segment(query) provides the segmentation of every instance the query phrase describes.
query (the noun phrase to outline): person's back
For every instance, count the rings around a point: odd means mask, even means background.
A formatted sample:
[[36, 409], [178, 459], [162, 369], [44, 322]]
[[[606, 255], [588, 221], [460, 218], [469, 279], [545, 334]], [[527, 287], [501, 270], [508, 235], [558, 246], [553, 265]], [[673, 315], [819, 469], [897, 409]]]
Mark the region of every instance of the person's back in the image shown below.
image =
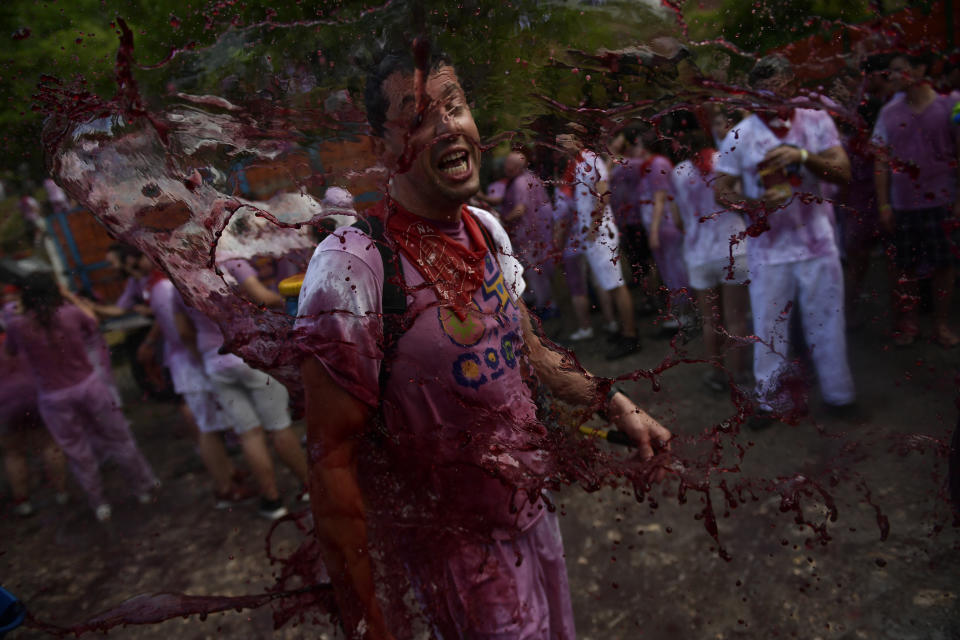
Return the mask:
[[641, 214], [637, 195], [643, 161], [635, 158], [624, 158], [620, 163], [616, 164], [611, 174], [610, 183], [610, 202], [617, 224], [623, 229], [628, 226], [636, 226], [641, 224]]
[[64, 303], [51, 313], [48, 325], [42, 322], [35, 311], [27, 311], [11, 319], [9, 333], [18, 350], [22, 349], [40, 392], [51, 392], [78, 385], [88, 378], [94, 371], [87, 354], [86, 344], [97, 332], [97, 324], [92, 318], [72, 304]]

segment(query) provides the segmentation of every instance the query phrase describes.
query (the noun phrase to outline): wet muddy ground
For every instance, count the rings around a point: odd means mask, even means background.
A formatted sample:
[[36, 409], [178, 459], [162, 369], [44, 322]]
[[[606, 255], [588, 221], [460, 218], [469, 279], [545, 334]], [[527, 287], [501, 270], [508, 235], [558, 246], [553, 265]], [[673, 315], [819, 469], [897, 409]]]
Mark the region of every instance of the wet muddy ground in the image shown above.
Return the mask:
[[[795, 426], [777, 425], [762, 432], [740, 432], [736, 441], [748, 449], [741, 475], [768, 479], [801, 473], [822, 483], [836, 499], [839, 517], [829, 525], [830, 544], [822, 545], [810, 530], [793, 524], [793, 513], [781, 513], [779, 495], [759, 492], [726, 515], [720, 492], [713, 494], [721, 541], [732, 559], [722, 560], [700, 520], [701, 496], [691, 493], [686, 504], [677, 504], [675, 484], [668, 483], [655, 493], [657, 507], [637, 504], [631, 492], [607, 491], [590, 494], [571, 486], [557, 495], [580, 638], [712, 639], [753, 638], [946, 640], [960, 637], [960, 540], [941, 495], [947, 464], [931, 452], [904, 451], [916, 433], [947, 439], [957, 419], [954, 377], [959, 356], [923, 340], [904, 351], [889, 347], [883, 291], [867, 304], [867, 324], [849, 334], [852, 365], [866, 422], [843, 423], [825, 416], [814, 396], [809, 416]], [[274, 570], [264, 554], [268, 523], [255, 517], [255, 503], [229, 511], [214, 511], [207, 480], [171, 405], [142, 402], [127, 388], [128, 413], [142, 447], [164, 483], [156, 504], [117, 503], [112, 524], [97, 525], [76, 490], [69, 506], [56, 508], [48, 489], [36, 492], [37, 516], [15, 520], [6, 510], [0, 524], [0, 583], [24, 599], [35, 617], [57, 624], [77, 623], [136, 594], [154, 592], [235, 595], [257, 593], [273, 583]], [[633, 397], [678, 434], [694, 436], [735, 412], [729, 397], [705, 391], [700, 379], [706, 365], [682, 365], [663, 374], [661, 391], [654, 393], [648, 383], [626, 384]], [[177, 619], [156, 625], [113, 629], [111, 637], [149, 639], [338, 637], [330, 624], [274, 630], [269, 606], [256, 611]], [[653, 315], [641, 318], [647, 339], [642, 353], [610, 364], [599, 358], [606, 346], [601, 337], [576, 348], [583, 363], [598, 374], [613, 375], [657, 364], [669, 353], [669, 341], [660, 337]], [[890, 522], [889, 539], [881, 542], [876, 511], [863, 500], [862, 483]], [[290, 525], [278, 534], [276, 552], [291, 551], [299, 533]], [[122, 495], [118, 473], [106, 470], [111, 495]], [[810, 501], [806, 515], [823, 519], [823, 501]], [[546, 327], [551, 334], [564, 335], [571, 328], [553, 320]], [[281, 476], [290, 502], [297, 488], [292, 476]], [[36, 630], [15, 631], [10, 638], [46, 637]], [[686, 347], [695, 357], [699, 345], [695, 337]]]

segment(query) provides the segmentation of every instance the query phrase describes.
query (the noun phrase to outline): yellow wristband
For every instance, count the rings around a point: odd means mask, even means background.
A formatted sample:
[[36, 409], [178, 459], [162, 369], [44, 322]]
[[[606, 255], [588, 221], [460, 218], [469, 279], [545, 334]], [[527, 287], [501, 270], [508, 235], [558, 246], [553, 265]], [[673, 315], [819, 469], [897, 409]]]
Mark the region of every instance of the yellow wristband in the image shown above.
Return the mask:
[[809, 152], [804, 148], [800, 148], [800, 161], [801, 165], [805, 165], [807, 161], [809, 156]]

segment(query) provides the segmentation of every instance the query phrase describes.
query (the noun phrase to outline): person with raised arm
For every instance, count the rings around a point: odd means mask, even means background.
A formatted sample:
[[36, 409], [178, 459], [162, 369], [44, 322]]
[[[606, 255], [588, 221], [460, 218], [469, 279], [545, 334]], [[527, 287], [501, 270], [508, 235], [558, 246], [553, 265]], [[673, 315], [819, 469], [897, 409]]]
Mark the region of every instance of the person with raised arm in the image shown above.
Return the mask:
[[[539, 336], [520, 297], [523, 291], [522, 268], [512, 254], [507, 234], [491, 213], [465, 205], [479, 188], [480, 137], [454, 67], [438, 58], [416, 70], [411, 56], [384, 55], [368, 77], [365, 104], [378, 155], [391, 176], [386, 195], [361, 227], [338, 230], [322, 242], [314, 253], [301, 291], [294, 337], [303, 357], [301, 368], [305, 390], [312, 507], [322, 554], [332, 581], [347, 637], [376, 640], [413, 635], [404, 625], [404, 601], [419, 602], [434, 637], [571, 638], [576, 635], [557, 516], [546, 507], [542, 491], [550, 462], [531, 387], [540, 383], [566, 402], [601, 410], [637, 443], [644, 459], [665, 448], [671, 433], [605, 381], [577, 368], [574, 359]], [[660, 457], [648, 467], [653, 478], [663, 471]]]

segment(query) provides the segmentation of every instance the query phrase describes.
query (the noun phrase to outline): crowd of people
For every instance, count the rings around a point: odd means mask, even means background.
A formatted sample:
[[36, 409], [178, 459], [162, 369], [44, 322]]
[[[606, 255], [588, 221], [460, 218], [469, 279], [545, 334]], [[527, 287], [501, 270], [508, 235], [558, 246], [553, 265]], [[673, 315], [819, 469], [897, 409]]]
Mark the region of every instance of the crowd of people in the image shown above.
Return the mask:
[[[453, 66], [439, 59], [415, 93], [413, 60], [387, 55], [367, 80], [367, 115], [383, 166], [396, 167], [385, 198], [360, 223], [325, 232], [306, 268], [294, 331], [306, 397], [306, 450], [291, 425], [288, 391], [276, 379], [221, 349], [225, 340], [216, 322], [186, 305], [176, 287], [145, 254], [118, 244], [108, 259], [129, 277], [123, 295], [112, 304], [90, 302], [61, 290], [47, 274], [35, 274], [10, 293], [3, 314], [3, 357], [13, 375], [0, 380], [2, 445], [17, 514], [31, 513], [23, 454], [29, 447], [41, 452], [59, 502], [67, 500], [65, 460], [99, 521], [112, 517], [99, 474], [100, 461], [114, 459], [139, 502], [150, 503], [160, 484], [129, 430], [97, 320], [137, 311], [155, 322], [137, 357], [166, 365], [185, 420], [196, 426], [197, 451], [210, 476], [214, 507], [225, 508], [259, 496], [259, 514], [274, 520], [287, 513], [269, 446], [303, 486], [296, 499], [311, 502], [320, 544], [348, 633], [389, 639], [402, 598], [374, 584], [382, 572], [396, 571], [414, 586], [424, 612], [442, 637], [574, 637], [573, 618], [556, 513], [545, 507], [543, 438], [548, 434], [537, 418], [536, 388], [543, 387], [566, 403], [602, 413], [652, 460], [651, 480], [662, 477], [670, 433], [611, 383], [582, 369], [545, 337], [539, 320], [562, 318], [567, 331], [560, 340], [575, 349], [606, 334], [606, 357], [614, 361], [643, 349], [638, 314], [653, 310], [662, 329], [690, 334], [699, 323], [708, 370], [702, 384], [715, 393], [737, 384], [756, 401], [749, 426], [760, 429], [807, 409], [786, 379], [796, 359], [806, 359], [816, 373], [825, 409], [839, 418], [861, 418], [845, 344], [873, 245], [884, 245], [890, 282], [891, 340], [906, 348], [920, 336], [920, 287], [929, 279], [933, 311], [929, 337], [945, 349], [958, 346], [950, 316], [958, 250], [960, 127], [950, 117], [960, 96], [933, 84], [929, 55], [897, 52], [870, 59], [859, 105], [883, 105], [862, 114], [869, 127], [851, 126], [847, 112], [828, 96], [800, 92], [791, 64], [777, 55], [759, 60], [748, 80], [758, 100], [751, 108], [718, 104], [701, 111], [678, 143], [657, 154], [662, 132], [638, 121], [611, 132], [569, 122], [547, 144], [515, 145], [502, 161], [502, 176], [480, 195], [480, 137]], [[231, 256], [220, 265], [242, 297], [266, 307], [284, 307], [277, 283], [295, 271], [278, 259], [267, 274], [249, 261]], [[224, 445], [226, 433], [237, 441], [253, 478], [234, 464]], [[372, 492], [359, 467], [382, 464]], [[595, 304], [602, 318], [598, 332], [591, 311]]]
[[[548, 280], [560, 262], [577, 327], [565, 340], [573, 346], [596, 335], [589, 311], [592, 299], [602, 312], [602, 328], [611, 340], [605, 357], [618, 360], [641, 349], [634, 314], [658, 308], [663, 329], [702, 327], [703, 355], [716, 365], [702, 379], [706, 387], [722, 393], [732, 383], [751, 391], [758, 407], [750, 426], [761, 427], [806, 409], [804, 399], [782, 381], [796, 359], [805, 360], [819, 380], [824, 405], [833, 416], [861, 418], [847, 356], [846, 331], [862, 324], [860, 296], [872, 249], [883, 247], [889, 279], [891, 343], [908, 347], [919, 335], [920, 288], [928, 284], [933, 320], [928, 336], [948, 350], [960, 342], [951, 325], [950, 310], [955, 281], [959, 129], [952, 113], [960, 95], [949, 83], [955, 63], [941, 69], [939, 84], [930, 76], [933, 58], [927, 54], [895, 52], [868, 57], [859, 104], [843, 105], [825, 95], [802, 92], [789, 61], [777, 55], [760, 60], [749, 77], [750, 87], [765, 100], [749, 110], [718, 103], [694, 117], [699, 126], [659, 154], [650, 149], [662, 141], [650, 126], [628, 124], [611, 137], [572, 124], [555, 142], [566, 155], [539, 176], [528, 168], [534, 153], [523, 147], [511, 152], [503, 166], [504, 179], [493, 184], [506, 195], [487, 194], [482, 201], [497, 206], [525, 270], [530, 302], [542, 318], [550, 318], [558, 307]], [[655, 299], [635, 304], [625, 282], [638, 286], [634, 295]], [[593, 140], [602, 152], [586, 150], [581, 139]]]

